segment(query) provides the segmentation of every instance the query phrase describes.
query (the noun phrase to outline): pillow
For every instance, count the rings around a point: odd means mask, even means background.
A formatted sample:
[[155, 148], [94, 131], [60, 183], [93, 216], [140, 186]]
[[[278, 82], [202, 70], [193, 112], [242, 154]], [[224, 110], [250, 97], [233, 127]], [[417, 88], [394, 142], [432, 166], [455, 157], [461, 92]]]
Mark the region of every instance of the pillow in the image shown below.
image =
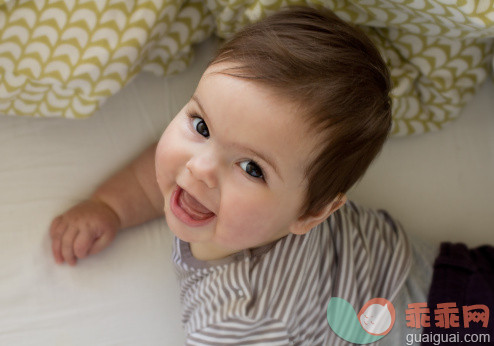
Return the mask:
[[205, 40], [212, 32], [214, 27], [213, 19], [201, 1], [169, 0], [53, 1], [26, 1], [0, 0], [0, 114], [46, 117], [84, 118], [94, 113], [109, 96], [113, 95], [142, 71], [149, 71], [159, 75], [168, 75], [184, 70], [192, 58], [191, 44]]
[[0, 0], [0, 113], [5, 114], [78, 118], [90, 116], [109, 96], [113, 95], [141, 71], [149, 71], [159, 75], [168, 75], [182, 71], [187, 67], [193, 56], [192, 44], [202, 41], [214, 32], [222, 38], [228, 38], [247, 24], [256, 21], [286, 5], [324, 6], [345, 20], [361, 27], [377, 45], [390, 68], [393, 85], [393, 135], [409, 135], [439, 130], [459, 116], [461, 109], [486, 79], [494, 48], [494, 0], [463, 0], [460, 7], [450, 0], [374, 0], [370, 1], [350, 0], [252, 0], [248, 1], [228, 0], [157, 0], [65, 1], [51, 2]]
[[250, 1], [246, 4], [235, 0], [212, 0], [207, 2], [216, 22], [216, 34], [222, 37], [229, 37], [248, 23], [256, 21], [286, 5], [294, 5], [323, 6], [331, 10], [342, 19], [360, 26], [378, 46], [391, 71], [391, 76], [394, 86], [392, 93], [393, 103], [393, 135], [409, 135], [439, 130], [458, 116], [462, 108], [485, 80], [493, 53], [494, 23], [494, 0], [463, 0], [460, 7], [457, 1], [443, 0], [374, 0], [370, 1], [352, 0], [343, 1], [339, 0], [258, 0]]

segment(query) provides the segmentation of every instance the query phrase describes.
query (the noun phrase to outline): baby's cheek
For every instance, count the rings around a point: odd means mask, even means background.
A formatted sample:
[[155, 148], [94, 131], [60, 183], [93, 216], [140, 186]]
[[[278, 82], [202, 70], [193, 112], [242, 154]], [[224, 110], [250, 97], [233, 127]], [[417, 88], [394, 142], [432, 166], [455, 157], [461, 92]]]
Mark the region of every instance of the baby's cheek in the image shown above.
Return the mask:
[[220, 215], [221, 224], [217, 225], [223, 229], [218, 235], [221, 236], [221, 242], [230, 247], [238, 250], [256, 246], [266, 242], [269, 238], [269, 234], [273, 227], [272, 222], [272, 214], [268, 208], [264, 208], [254, 207], [250, 204], [244, 203], [238, 203], [232, 208], [228, 214]]
[[183, 145], [180, 145], [180, 139], [173, 133], [169, 133], [169, 135], [161, 139], [158, 145], [155, 158], [156, 173], [157, 175], [158, 181], [163, 180], [175, 180], [180, 168], [184, 166], [187, 158], [187, 153]]

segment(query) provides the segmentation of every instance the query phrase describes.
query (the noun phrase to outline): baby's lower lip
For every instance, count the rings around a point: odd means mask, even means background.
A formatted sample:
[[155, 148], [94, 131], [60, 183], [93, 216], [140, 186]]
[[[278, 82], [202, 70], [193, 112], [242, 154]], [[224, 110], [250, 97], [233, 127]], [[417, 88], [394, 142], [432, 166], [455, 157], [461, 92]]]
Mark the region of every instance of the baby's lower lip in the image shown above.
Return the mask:
[[172, 194], [170, 202], [170, 207], [173, 214], [180, 220], [187, 225], [193, 227], [198, 227], [203, 226], [211, 222], [216, 216], [213, 212], [209, 217], [199, 220], [194, 218], [185, 210], [181, 207], [179, 202], [180, 196], [184, 191], [181, 187], [177, 185], [177, 186]]

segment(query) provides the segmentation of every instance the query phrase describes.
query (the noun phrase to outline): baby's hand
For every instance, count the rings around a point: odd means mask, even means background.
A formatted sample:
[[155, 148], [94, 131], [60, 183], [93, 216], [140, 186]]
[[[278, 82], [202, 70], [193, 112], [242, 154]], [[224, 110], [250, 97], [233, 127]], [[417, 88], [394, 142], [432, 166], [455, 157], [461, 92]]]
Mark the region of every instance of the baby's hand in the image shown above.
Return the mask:
[[76, 205], [53, 220], [50, 229], [50, 234], [52, 241], [52, 249], [55, 260], [59, 265], [65, 261], [71, 265], [75, 265], [77, 260], [99, 252], [109, 245], [114, 238], [120, 226], [120, 220], [116, 213], [105, 203], [96, 199], [89, 199]]

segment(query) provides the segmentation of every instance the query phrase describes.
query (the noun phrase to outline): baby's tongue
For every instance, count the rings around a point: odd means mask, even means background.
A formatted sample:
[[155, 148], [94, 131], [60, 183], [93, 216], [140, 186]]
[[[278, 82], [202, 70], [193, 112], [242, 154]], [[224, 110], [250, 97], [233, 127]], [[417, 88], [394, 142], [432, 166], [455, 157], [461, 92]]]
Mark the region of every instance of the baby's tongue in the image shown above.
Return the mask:
[[214, 214], [183, 189], [180, 198], [180, 206], [193, 218], [197, 220], [207, 219]]

